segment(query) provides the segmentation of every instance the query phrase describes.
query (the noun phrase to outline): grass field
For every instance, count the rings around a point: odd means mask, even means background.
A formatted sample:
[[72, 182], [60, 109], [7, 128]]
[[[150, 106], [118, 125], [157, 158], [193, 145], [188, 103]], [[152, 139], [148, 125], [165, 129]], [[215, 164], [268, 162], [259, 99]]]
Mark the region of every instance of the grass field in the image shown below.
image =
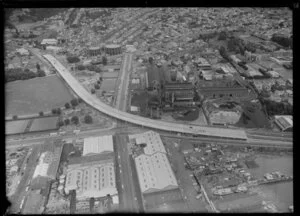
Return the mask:
[[56, 76], [48, 76], [28, 80], [11, 82], [5, 85], [6, 98], [5, 102], [6, 112], [6, 116], [13, 115], [21, 115], [32, 114], [37, 113], [41, 111], [48, 111], [54, 108], [60, 107], [64, 106], [65, 103], [70, 101], [73, 97], [70, 91], [66, 87], [62, 80], [61, 80]]
[[105, 91], [108, 92], [113, 91], [115, 90], [116, 80], [117, 79], [104, 79], [101, 85], [100, 89]]
[[6, 121], [5, 129], [6, 128], [5, 134], [8, 135], [12, 134], [23, 133], [25, 131], [26, 127], [30, 120], [20, 120], [16, 121]]
[[57, 124], [58, 120], [59, 117], [55, 116], [57, 117], [52, 117], [38, 118], [33, 121], [29, 131], [31, 132], [36, 131], [52, 130], [57, 128]]

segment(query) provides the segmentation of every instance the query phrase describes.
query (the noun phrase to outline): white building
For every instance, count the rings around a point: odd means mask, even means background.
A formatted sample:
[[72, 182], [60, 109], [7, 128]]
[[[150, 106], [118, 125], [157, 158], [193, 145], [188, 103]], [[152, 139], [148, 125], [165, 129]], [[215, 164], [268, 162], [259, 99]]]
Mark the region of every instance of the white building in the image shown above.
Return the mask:
[[159, 134], [155, 132], [151, 131], [147, 131], [147, 132], [140, 134], [129, 135], [130, 140], [131, 139], [135, 139], [136, 140], [136, 144], [146, 144], [146, 146], [144, 149], [144, 153], [148, 155], [151, 155], [157, 152], [167, 153], [166, 152], [166, 151]]
[[51, 165], [52, 159], [52, 153], [50, 152], [43, 152], [40, 157], [39, 160], [38, 165], [37, 165], [33, 175], [33, 178], [40, 176], [45, 177], [47, 177], [47, 173], [50, 163]]
[[84, 138], [83, 156], [91, 154], [99, 154], [105, 152], [113, 152], [113, 142], [112, 135], [106, 135], [108, 136], [94, 137]]
[[55, 39], [43, 39], [41, 43], [43, 45], [57, 45], [58, 41]]
[[76, 190], [76, 198], [80, 200], [87, 199], [92, 197], [96, 198], [100, 197], [104, 197], [108, 194], [114, 196], [118, 194], [116, 187], [115, 179], [114, 162], [109, 162], [101, 163], [97, 164], [87, 164], [83, 166], [70, 166], [67, 172], [67, 177], [65, 187], [65, 191], [67, 195], [70, 190]]
[[152, 131], [149, 131], [141, 134], [129, 135], [129, 139], [135, 139], [137, 144], [146, 144], [146, 147], [144, 149], [144, 154], [138, 156], [134, 159], [138, 175], [139, 182], [142, 193], [149, 193], [157, 191], [173, 189], [178, 187], [178, 185], [170, 164], [166, 155], [166, 151], [163, 144], [159, 134]]

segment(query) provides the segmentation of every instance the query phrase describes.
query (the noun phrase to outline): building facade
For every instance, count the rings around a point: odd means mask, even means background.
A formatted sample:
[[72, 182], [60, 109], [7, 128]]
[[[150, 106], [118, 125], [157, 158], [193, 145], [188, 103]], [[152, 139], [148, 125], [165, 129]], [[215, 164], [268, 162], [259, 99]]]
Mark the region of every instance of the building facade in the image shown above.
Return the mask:
[[108, 45], [104, 46], [104, 50], [106, 54], [111, 55], [117, 55], [121, 54], [121, 46], [119, 45], [113, 44]]

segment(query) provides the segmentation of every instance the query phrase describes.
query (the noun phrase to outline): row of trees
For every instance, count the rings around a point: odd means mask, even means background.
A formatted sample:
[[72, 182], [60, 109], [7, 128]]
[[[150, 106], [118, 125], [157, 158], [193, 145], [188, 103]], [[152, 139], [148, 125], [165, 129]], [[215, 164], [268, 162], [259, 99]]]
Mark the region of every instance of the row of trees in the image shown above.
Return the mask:
[[40, 70], [36, 71], [38, 72], [36, 73], [28, 69], [23, 70], [22, 68], [12, 68], [14, 69], [10, 69], [6, 70], [5, 82], [9, 82], [19, 80], [24, 80], [31, 79], [37, 77], [42, 77], [46, 75], [44, 71], [40, 69]]
[[[72, 123], [76, 125], [79, 123], [79, 119], [78, 116], [72, 116], [74, 117], [63, 119], [65, 120], [60, 120], [58, 123], [58, 124], [60, 127], [65, 125], [66, 126], [71, 124], [69, 123]], [[93, 122], [93, 118], [89, 115], [87, 114], [86, 116], [85, 114], [84, 121], [87, 124], [92, 124]]]
[[284, 47], [291, 48], [293, 48], [293, 39], [292, 37], [288, 37], [281, 35], [277, 34], [273, 34], [271, 39], [274, 43], [275, 42]]
[[278, 102], [262, 98], [260, 98], [260, 100], [264, 105], [266, 109], [266, 111], [269, 116], [278, 115], [293, 115], [293, 106], [291, 104], [284, 102]]

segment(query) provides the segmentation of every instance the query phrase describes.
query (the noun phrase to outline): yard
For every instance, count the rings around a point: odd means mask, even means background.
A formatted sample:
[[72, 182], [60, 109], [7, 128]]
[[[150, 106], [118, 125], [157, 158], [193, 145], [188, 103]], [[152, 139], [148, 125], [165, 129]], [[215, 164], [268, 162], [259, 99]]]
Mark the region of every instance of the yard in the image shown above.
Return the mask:
[[15, 115], [22, 115], [39, 113], [41, 111], [49, 111], [54, 108], [63, 107], [65, 103], [73, 99], [73, 95], [71, 93], [62, 81], [57, 76], [53, 75], [54, 76], [41, 77], [28, 80], [11, 82], [6, 84], [5, 88], [6, 96], [6, 100], [5, 104], [6, 108], [6, 116]]

